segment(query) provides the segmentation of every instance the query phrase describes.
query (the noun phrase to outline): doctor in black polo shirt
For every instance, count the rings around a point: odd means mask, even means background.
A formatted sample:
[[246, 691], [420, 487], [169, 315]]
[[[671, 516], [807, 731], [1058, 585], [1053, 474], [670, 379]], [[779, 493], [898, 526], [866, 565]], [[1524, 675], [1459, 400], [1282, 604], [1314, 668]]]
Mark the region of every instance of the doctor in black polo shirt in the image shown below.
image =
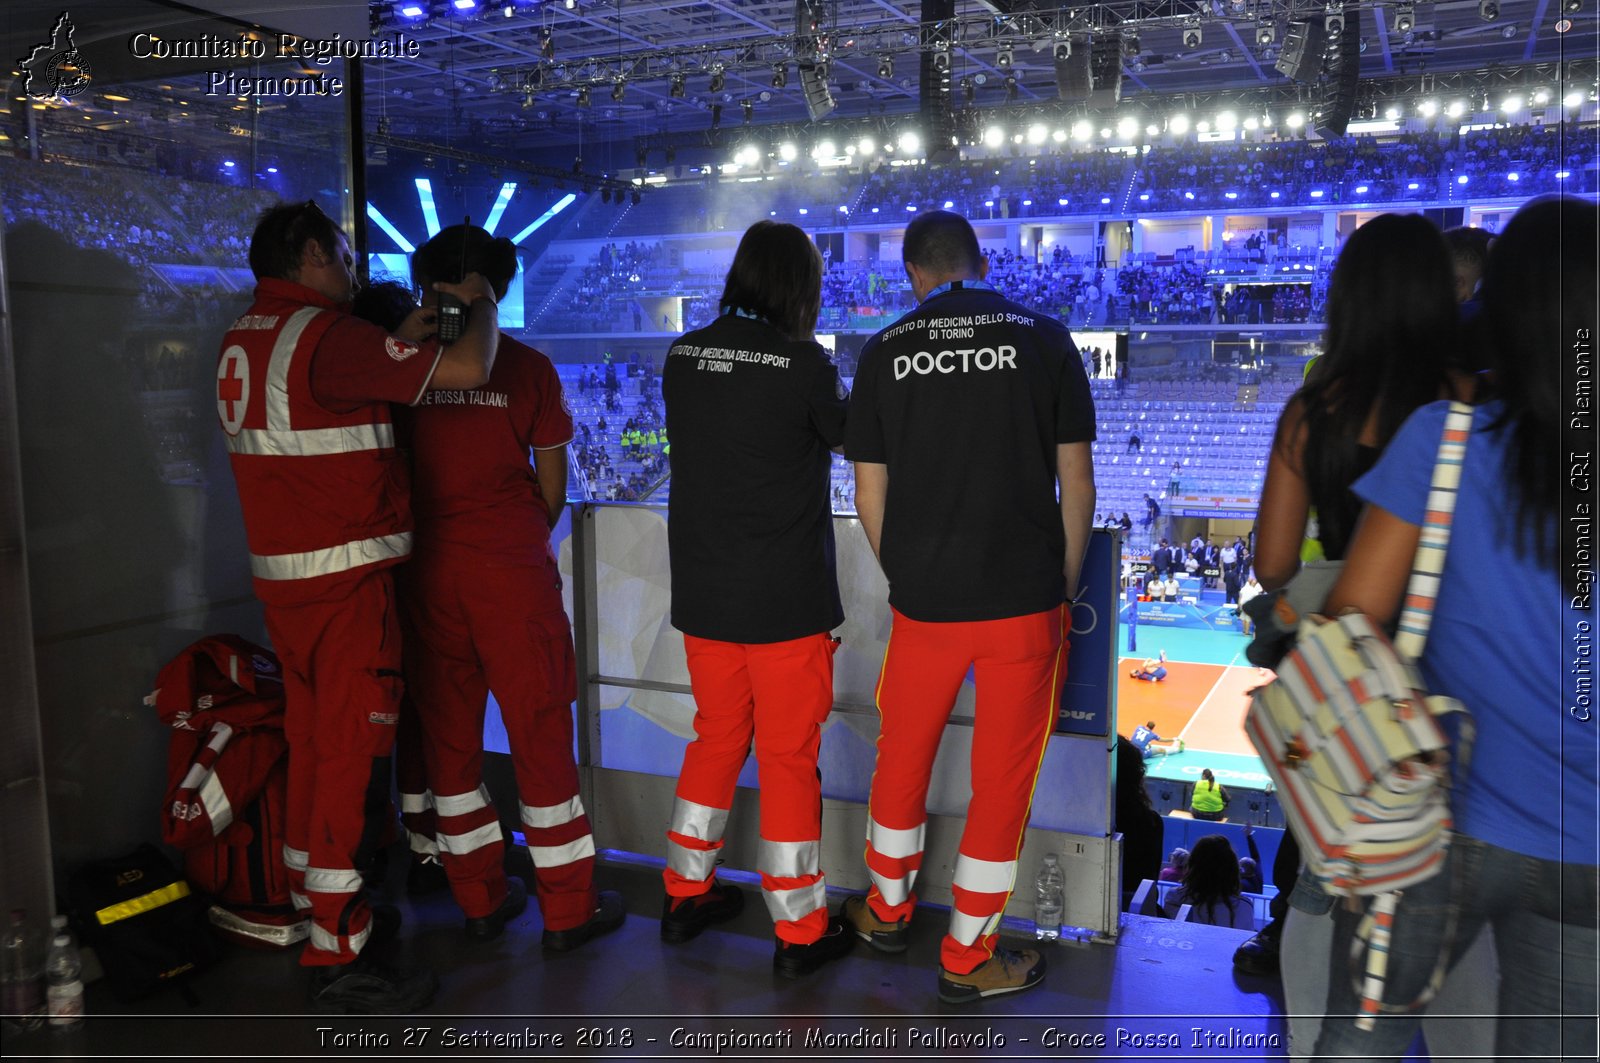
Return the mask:
[[809, 237], [793, 225], [762, 220], [744, 234], [726, 280], [719, 319], [682, 337], [669, 351], [662, 377], [673, 478], [668, 502], [673, 624], [684, 636], [696, 713], [669, 823], [662, 938], [678, 943], [739, 912], [743, 898], [736, 885], [716, 883], [714, 873], [738, 776], [753, 742], [761, 783], [759, 871], [777, 939], [773, 965], [780, 974], [796, 978], [847, 952], [854, 938], [828, 914], [819, 858], [821, 797], [817, 766], [821, 725], [832, 709], [834, 629], [844, 618], [837, 585], [829, 494], [830, 450], [842, 444], [848, 395], [826, 351], [812, 339], [820, 306], [821, 258]]
[[951, 925], [942, 942], [939, 997], [957, 1003], [1030, 988], [1043, 980], [1045, 964], [1037, 950], [998, 948], [997, 928], [1014, 881], [1032, 796], [1065, 675], [1067, 601], [1075, 598], [1096, 498], [1090, 451], [1095, 431], [1094, 409], [1081, 359], [1065, 326], [1006, 299], [984, 281], [988, 264], [966, 219], [943, 211], [920, 215], [906, 230], [902, 255], [919, 307], [869, 341], [861, 353], [846, 436], [846, 455], [855, 462], [858, 515], [889, 580], [893, 627], [878, 688], [881, 729], [870, 801], [866, 860], [873, 884], [868, 896], [848, 898], [842, 913], [860, 936], [882, 951], [904, 950], [915, 899], [912, 888], [922, 858], [929, 776], [948, 716], [969, 667], [974, 668], [977, 688], [971, 763], [972, 794], [954, 876]]

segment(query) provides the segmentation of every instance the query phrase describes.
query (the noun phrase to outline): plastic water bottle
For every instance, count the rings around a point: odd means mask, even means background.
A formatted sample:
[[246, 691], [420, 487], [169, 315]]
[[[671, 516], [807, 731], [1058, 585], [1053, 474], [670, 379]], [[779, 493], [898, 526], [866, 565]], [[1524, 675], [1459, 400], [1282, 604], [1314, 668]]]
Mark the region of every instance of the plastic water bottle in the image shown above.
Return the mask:
[[45, 966], [49, 1025], [56, 1030], [70, 1030], [82, 1023], [85, 1013], [81, 958], [71, 936], [65, 933], [55, 935]]
[[1059, 939], [1064, 903], [1064, 874], [1054, 853], [1046, 854], [1037, 874], [1035, 902], [1035, 934], [1039, 940], [1053, 941]]
[[34, 1029], [41, 1025], [45, 1016], [45, 1003], [42, 961], [42, 940], [33, 923], [21, 908], [11, 911], [10, 922], [0, 947], [0, 988], [4, 988], [0, 1008], [9, 1021], [24, 1029]]

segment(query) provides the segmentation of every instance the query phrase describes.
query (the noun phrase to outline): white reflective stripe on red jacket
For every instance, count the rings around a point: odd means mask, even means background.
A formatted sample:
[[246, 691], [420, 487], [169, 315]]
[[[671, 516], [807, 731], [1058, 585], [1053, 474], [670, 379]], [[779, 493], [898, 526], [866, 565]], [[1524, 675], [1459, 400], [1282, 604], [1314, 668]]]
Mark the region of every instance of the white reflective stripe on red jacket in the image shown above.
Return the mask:
[[257, 456], [277, 456], [304, 457], [393, 448], [395, 444], [392, 424], [373, 424], [330, 428], [298, 430], [284, 429], [241, 429], [236, 436], [224, 436], [229, 453]]

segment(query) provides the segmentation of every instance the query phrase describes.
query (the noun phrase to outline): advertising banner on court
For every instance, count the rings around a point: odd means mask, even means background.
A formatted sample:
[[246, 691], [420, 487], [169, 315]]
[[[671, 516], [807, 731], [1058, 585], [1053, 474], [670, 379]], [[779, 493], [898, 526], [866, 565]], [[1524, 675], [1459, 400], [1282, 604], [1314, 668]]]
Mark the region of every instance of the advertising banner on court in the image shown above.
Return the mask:
[[1071, 643], [1056, 732], [1087, 736], [1108, 737], [1113, 723], [1120, 577], [1120, 534], [1098, 528], [1091, 533], [1084, 561], [1080, 601], [1072, 606]]

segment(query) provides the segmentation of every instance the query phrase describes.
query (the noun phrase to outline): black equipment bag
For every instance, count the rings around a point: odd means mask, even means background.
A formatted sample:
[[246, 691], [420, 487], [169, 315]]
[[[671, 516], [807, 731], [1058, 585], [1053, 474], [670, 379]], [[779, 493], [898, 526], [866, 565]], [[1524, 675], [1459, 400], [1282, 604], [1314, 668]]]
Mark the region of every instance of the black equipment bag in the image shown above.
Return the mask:
[[153, 845], [145, 844], [123, 856], [92, 862], [70, 876], [67, 900], [83, 945], [94, 948], [114, 992], [123, 1001], [137, 1000], [205, 969], [223, 954], [223, 945], [211, 931], [206, 915], [206, 903], [195, 894], [167, 857]]

